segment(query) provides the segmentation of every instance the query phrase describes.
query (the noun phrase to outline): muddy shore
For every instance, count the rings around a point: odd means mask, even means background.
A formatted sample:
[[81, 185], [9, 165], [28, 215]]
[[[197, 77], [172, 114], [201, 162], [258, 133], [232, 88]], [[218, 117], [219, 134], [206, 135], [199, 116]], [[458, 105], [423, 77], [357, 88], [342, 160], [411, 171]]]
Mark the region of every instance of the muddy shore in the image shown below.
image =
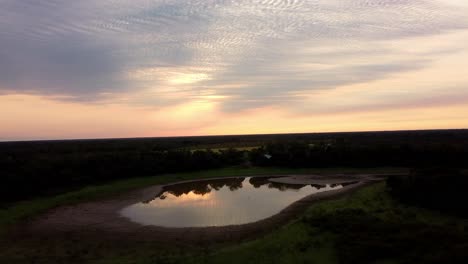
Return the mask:
[[119, 214], [120, 210], [129, 205], [154, 198], [160, 194], [166, 186], [197, 181], [200, 180], [192, 180], [153, 186], [117, 196], [110, 199], [60, 207], [38, 216], [22, 226], [19, 233], [24, 236], [48, 237], [53, 236], [75, 237], [97, 239], [119, 239], [145, 241], [158, 241], [164, 243], [185, 243], [210, 244], [242, 240], [252, 238], [270, 231], [286, 223], [303, 212], [308, 207], [315, 202], [330, 199], [338, 198], [349, 194], [365, 186], [381, 181], [389, 175], [373, 174], [361, 175], [271, 175], [270, 181], [291, 184], [313, 184], [354, 183], [344, 186], [342, 189], [313, 194], [293, 203], [275, 215], [259, 221], [247, 224], [217, 227], [177, 228], [171, 228], [152, 226], [145, 226], [132, 222]]

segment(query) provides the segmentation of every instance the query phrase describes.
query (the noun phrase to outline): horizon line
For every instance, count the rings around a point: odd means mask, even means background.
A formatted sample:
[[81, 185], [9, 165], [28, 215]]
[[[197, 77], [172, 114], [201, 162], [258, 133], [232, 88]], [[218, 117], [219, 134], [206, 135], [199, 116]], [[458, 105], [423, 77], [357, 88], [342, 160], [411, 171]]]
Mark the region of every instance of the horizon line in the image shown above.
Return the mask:
[[30, 142], [69, 141], [88, 141], [111, 140], [127, 140], [150, 139], [164, 139], [187, 138], [217, 137], [222, 137], [249, 136], [262, 136], [285, 135], [296, 135], [319, 134], [338, 134], [361, 133], [370, 133], [401, 132], [436, 131], [468, 131], [468, 128], [450, 128], [440, 129], [434, 128], [436, 129], [425, 129], [391, 130], [367, 130], [345, 131], [338, 131], [328, 132], [324, 131], [320, 132], [300, 132], [280, 133], [276, 133], [242, 134], [228, 134], [198, 135], [174, 136], [165, 136], [143, 137], [125, 137], [105, 138], [107, 137], [99, 138], [74, 138], [52, 139], [40, 139], [8, 140], [0, 139], [0, 143], [23, 143]]

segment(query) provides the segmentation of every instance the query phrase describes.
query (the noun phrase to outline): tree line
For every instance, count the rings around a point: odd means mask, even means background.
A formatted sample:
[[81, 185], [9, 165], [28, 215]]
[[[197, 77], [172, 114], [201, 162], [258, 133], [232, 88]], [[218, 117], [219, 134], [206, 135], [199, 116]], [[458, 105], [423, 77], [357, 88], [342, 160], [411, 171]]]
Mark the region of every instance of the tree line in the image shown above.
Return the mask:
[[340, 138], [334, 138], [323, 140], [295, 140], [288, 138], [286, 140], [267, 142], [252, 150], [238, 150], [234, 148], [219, 149], [215, 151], [209, 149], [193, 150], [184, 147], [184, 143], [171, 142], [165, 145], [160, 142], [140, 140], [116, 140], [91, 142], [36, 142], [0, 144], [0, 179], [2, 183], [0, 187], [1, 203], [4, 204], [41, 195], [55, 194], [88, 185], [120, 179], [145, 176], [151, 176], [168, 173], [201, 170], [235, 166], [308, 167], [379, 167], [384, 166], [407, 167], [422, 167], [435, 166], [459, 168], [466, 167], [468, 158], [468, 148], [462, 144], [439, 144], [432, 142], [425, 144], [416, 144], [406, 141], [390, 141], [383, 143], [375, 143], [371, 140], [361, 141], [352, 141]]

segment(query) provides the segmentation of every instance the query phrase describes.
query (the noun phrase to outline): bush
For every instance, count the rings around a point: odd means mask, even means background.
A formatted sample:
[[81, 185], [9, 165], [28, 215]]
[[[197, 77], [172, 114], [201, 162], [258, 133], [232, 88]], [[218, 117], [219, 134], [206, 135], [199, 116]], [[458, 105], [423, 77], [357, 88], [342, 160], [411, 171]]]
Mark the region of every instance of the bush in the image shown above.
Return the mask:
[[465, 233], [460, 233], [455, 227], [430, 225], [418, 221], [414, 219], [406, 219], [402, 222], [396, 219], [387, 219], [378, 217], [361, 209], [342, 208], [335, 211], [309, 216], [303, 221], [314, 228], [331, 233], [336, 239], [336, 251], [338, 255], [339, 263], [379, 263], [379, 261], [391, 260], [400, 263], [465, 263], [468, 256], [468, 238]]
[[427, 208], [464, 217], [468, 217], [468, 203], [466, 203], [468, 196], [468, 176], [455, 169], [439, 168], [414, 169], [409, 176], [395, 176], [391, 177], [387, 180], [387, 184], [390, 194], [396, 199], [408, 204]]

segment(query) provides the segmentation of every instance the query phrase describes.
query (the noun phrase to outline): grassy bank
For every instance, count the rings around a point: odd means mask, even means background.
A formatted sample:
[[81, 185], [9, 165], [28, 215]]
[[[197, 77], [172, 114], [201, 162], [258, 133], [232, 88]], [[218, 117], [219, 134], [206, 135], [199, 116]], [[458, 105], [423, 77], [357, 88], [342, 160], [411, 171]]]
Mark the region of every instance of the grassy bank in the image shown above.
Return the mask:
[[324, 202], [314, 205], [299, 219], [262, 238], [201, 255], [186, 257], [167, 256], [139, 263], [296, 263], [452, 263], [464, 263], [468, 257], [468, 224], [466, 220], [450, 217], [433, 212], [413, 207], [407, 207], [393, 201], [386, 192], [386, 185], [383, 183], [368, 187], [348, 197], [336, 200]]
[[[392, 215], [397, 215], [401, 218], [412, 215], [424, 223], [433, 222], [434, 215], [415, 209], [402, 209], [387, 196], [383, 185], [366, 188], [348, 198], [318, 204], [311, 207], [302, 218], [276, 230], [268, 235], [253, 241], [241, 243], [227, 248], [223, 245], [207, 248], [195, 245], [188, 245], [181, 248], [173, 248], [166, 245], [147, 242], [115, 241], [89, 241], [78, 238], [63, 240], [64, 239], [36, 240], [30, 237], [23, 241], [11, 241], [0, 239], [0, 262], [11, 263], [158, 263], [237, 263], [241, 262], [252, 263], [295, 263], [316, 261], [318, 263], [337, 263], [340, 258], [336, 248], [340, 236], [329, 226], [319, 226], [316, 222], [331, 222], [331, 218], [337, 221], [347, 221], [346, 217], [341, 219], [334, 213], [350, 209], [362, 209], [385, 219]], [[257, 175], [289, 174], [334, 173], [398, 172], [403, 169], [382, 168], [365, 170], [359, 169], [319, 169], [251, 168], [227, 168], [227, 169], [178, 174], [163, 175], [152, 177], [131, 179], [100, 186], [91, 186], [78, 191], [54, 197], [23, 202], [1, 210], [0, 218], [3, 231], [9, 226], [53, 207], [109, 197], [123, 192], [153, 184], [159, 184], [174, 181], [203, 178]], [[447, 218], [441, 216], [437, 221], [442, 227], [446, 225]]]
[[313, 169], [307, 168], [303, 169], [283, 168], [255, 167], [247, 168], [233, 167], [230, 168], [184, 173], [157, 175], [152, 177], [145, 177], [122, 180], [103, 185], [94, 185], [86, 187], [77, 191], [71, 192], [56, 196], [30, 200], [16, 203], [9, 207], [5, 208], [0, 208], [0, 234], [4, 232], [12, 224], [50, 209], [61, 205], [72, 204], [109, 197], [117, 194], [151, 185], [168, 183], [174, 181], [220, 177], [284, 174], [302, 174], [325, 173], [360, 173], [373, 172], [377, 173], [382, 172], [400, 172], [406, 170], [399, 168], [376, 168], [364, 169], [342, 168], [320, 169]]
[[[242, 242], [214, 247], [205, 247], [198, 245], [187, 245], [179, 247], [148, 242], [122, 241], [90, 241], [77, 239], [36, 241], [35, 240], [10, 242], [0, 252], [0, 262], [11, 263], [93, 263], [139, 263], [144, 264], [159, 263], [325, 263], [464, 263], [468, 256], [468, 221], [415, 207], [406, 206], [395, 201], [388, 195], [385, 183], [379, 183], [360, 190], [352, 195], [335, 200], [321, 202], [313, 205], [299, 218], [269, 234], [252, 241]], [[188, 179], [196, 176], [191, 174], [179, 175], [180, 179]], [[225, 170], [225, 176], [236, 176], [232, 170]], [[219, 173], [214, 175], [204, 174], [208, 177], [219, 177]]]

